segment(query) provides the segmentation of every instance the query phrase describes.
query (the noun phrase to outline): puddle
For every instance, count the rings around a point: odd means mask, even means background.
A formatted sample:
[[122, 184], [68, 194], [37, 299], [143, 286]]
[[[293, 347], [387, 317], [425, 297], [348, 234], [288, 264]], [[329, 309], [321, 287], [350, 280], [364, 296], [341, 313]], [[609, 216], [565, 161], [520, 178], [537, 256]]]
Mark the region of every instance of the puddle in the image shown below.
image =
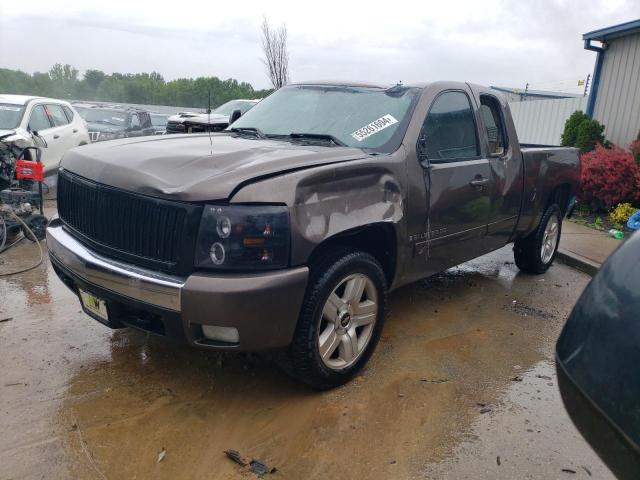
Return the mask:
[[[522, 372], [532, 371], [551, 354], [561, 323], [589, 278], [564, 266], [554, 266], [540, 283], [537, 278], [517, 273], [509, 248], [390, 294], [388, 318], [379, 347], [361, 376], [342, 388], [322, 393], [311, 391], [286, 377], [267, 358], [257, 355], [225, 355], [177, 346], [164, 339], [129, 330], [111, 331], [82, 314], [76, 298], [64, 288], [47, 265], [18, 279], [0, 280], [1, 310], [15, 319], [0, 325], [0, 342], [3, 382], [28, 384], [1, 388], [0, 424], [8, 434], [0, 438], [0, 460], [4, 474], [10, 477], [89, 478], [236, 478], [244, 474], [241, 467], [228, 459], [223, 452], [232, 449], [276, 467], [281, 478], [421, 478], [430, 466], [446, 461], [465, 441], [482, 436], [473, 431], [478, 420], [488, 416], [479, 413], [478, 402], [494, 405], [510, 402], [507, 392], [513, 387], [514, 365], [519, 365]], [[557, 315], [547, 319], [511, 311], [512, 300], [539, 310], [552, 305]], [[558, 405], [553, 406], [559, 424], [568, 425], [569, 419]], [[573, 284], [572, 290], [553, 288], [554, 283]], [[524, 405], [513, 417], [524, 420]], [[584, 452], [589, 447], [577, 441], [575, 448]], [[164, 449], [163, 461], [156, 461]]]

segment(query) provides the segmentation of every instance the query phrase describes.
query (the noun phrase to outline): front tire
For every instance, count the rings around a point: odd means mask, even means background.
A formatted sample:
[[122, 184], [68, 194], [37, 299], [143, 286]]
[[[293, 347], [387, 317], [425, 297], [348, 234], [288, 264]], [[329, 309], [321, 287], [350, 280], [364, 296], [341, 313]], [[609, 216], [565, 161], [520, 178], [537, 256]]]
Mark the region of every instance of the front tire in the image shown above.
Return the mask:
[[310, 281], [305, 296], [293, 341], [288, 352], [290, 367], [286, 369], [297, 379], [317, 389], [333, 388], [349, 381], [366, 363], [376, 347], [383, 327], [387, 285], [384, 273], [378, 261], [367, 253], [348, 248], [326, 255], [312, 265]]
[[556, 204], [551, 204], [545, 211], [536, 230], [525, 238], [517, 240], [514, 245], [514, 256], [515, 262], [519, 269], [525, 272], [535, 274], [541, 274], [547, 271], [555, 259], [560, 240], [562, 224], [562, 215], [560, 207]]
[[35, 235], [36, 239], [34, 239], [30, 232], [21, 225], [21, 228], [25, 237], [27, 237], [31, 241], [41, 241], [45, 239], [46, 235], [46, 229], [48, 221], [44, 215], [40, 214], [32, 214], [24, 220], [25, 223], [31, 231]]

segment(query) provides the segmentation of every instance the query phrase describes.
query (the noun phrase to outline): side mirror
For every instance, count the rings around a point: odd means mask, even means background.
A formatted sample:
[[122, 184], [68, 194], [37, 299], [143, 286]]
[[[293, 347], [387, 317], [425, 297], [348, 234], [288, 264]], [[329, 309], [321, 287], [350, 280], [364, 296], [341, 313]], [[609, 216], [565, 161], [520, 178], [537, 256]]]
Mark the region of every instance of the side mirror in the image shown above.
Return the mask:
[[229, 123], [230, 125], [232, 124], [242, 116], [242, 114], [241, 110], [237, 109], [233, 111], [230, 117]]
[[31, 131], [34, 143], [35, 146], [41, 148], [46, 148], [49, 146], [48, 145], [45, 139], [36, 131]]

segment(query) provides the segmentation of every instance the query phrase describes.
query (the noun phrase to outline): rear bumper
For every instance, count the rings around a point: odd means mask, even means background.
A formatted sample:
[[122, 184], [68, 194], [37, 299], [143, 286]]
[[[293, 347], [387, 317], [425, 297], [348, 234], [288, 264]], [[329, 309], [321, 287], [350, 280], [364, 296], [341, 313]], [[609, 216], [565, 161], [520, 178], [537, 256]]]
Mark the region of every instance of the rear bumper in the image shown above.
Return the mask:
[[[303, 267], [257, 274], [218, 274], [197, 272], [185, 278], [162, 274], [118, 261], [101, 255], [86, 247], [68, 232], [59, 219], [53, 219], [47, 230], [47, 241], [50, 258], [56, 272], [63, 282], [77, 293], [78, 288], [82, 288], [106, 300], [109, 312], [109, 326], [116, 328], [128, 325], [171, 337], [205, 348], [251, 350], [288, 346], [293, 336], [308, 279], [308, 268]], [[212, 341], [203, 336], [202, 325], [237, 328], [240, 342], [232, 344]]]

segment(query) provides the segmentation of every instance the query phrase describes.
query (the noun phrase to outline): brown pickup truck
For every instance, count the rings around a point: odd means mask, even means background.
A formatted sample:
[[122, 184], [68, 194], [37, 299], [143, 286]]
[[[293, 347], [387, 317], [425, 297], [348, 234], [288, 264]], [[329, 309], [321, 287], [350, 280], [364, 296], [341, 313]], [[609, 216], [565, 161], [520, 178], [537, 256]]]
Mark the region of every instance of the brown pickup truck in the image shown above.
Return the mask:
[[311, 82], [290, 85], [271, 94], [222, 133], [116, 140], [68, 151], [61, 164], [58, 185], [58, 217], [51, 222], [46, 233], [51, 261], [59, 277], [78, 295], [86, 313], [113, 329], [130, 326], [185, 341], [200, 348], [232, 350], [280, 349], [290, 374], [319, 389], [343, 384], [366, 363], [373, 352], [383, 329], [386, 292], [513, 243], [516, 265], [526, 272], [541, 274], [554, 262], [563, 220], [573, 202], [580, 175], [578, 151], [571, 148], [521, 148], [506, 101], [492, 90], [465, 83], [440, 82], [427, 84], [384, 86], [368, 84]]

